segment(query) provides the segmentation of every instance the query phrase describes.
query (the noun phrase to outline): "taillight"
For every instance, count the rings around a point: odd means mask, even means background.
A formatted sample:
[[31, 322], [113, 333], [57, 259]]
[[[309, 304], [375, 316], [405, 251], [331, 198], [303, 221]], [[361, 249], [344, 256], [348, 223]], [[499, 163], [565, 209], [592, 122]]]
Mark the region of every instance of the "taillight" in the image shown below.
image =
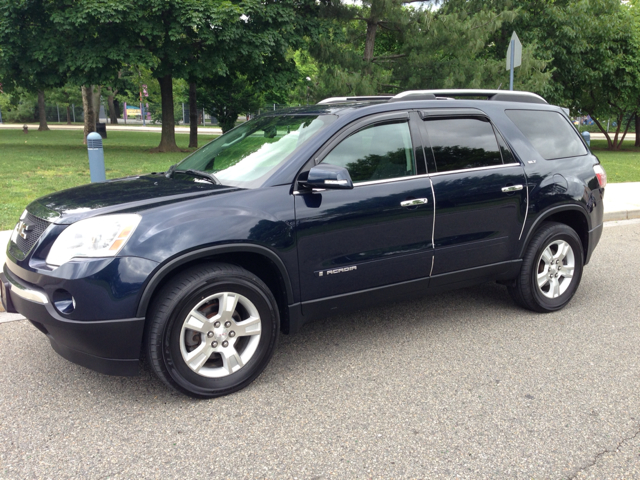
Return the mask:
[[607, 176], [606, 172], [603, 167], [599, 164], [598, 165], [594, 165], [593, 169], [596, 176], [598, 180], [600, 188], [604, 188], [606, 186], [607, 182]]

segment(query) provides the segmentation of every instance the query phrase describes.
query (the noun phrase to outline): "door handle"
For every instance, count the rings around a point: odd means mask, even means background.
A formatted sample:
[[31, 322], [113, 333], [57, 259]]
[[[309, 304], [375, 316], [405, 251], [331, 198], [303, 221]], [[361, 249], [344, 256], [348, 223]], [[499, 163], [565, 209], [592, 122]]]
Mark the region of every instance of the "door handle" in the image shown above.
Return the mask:
[[523, 189], [523, 185], [514, 185], [510, 186], [502, 187], [502, 192], [507, 193], [521, 190]]
[[428, 199], [426, 198], [417, 198], [419, 199], [414, 199], [403, 201], [399, 204], [403, 207], [408, 207], [420, 205], [428, 203]]

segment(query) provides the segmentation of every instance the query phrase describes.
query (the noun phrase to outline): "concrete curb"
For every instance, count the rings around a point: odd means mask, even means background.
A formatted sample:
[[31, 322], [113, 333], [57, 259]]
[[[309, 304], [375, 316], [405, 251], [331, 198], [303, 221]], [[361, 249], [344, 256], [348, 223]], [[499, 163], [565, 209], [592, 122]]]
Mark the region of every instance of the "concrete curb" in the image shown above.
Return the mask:
[[605, 190], [604, 209], [604, 221], [611, 221], [626, 220], [640, 218], [640, 182], [631, 182], [627, 183], [616, 183], [608, 184]]
[[604, 218], [604, 222], [618, 221], [636, 219], [640, 218], [640, 209], [633, 209], [631, 210], [624, 210], [605, 213]]

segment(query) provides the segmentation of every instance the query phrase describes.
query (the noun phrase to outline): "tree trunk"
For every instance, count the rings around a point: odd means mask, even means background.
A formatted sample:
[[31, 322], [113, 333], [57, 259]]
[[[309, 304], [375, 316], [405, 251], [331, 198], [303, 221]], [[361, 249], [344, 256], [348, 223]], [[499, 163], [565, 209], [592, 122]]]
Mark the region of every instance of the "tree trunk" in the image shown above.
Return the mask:
[[[622, 145], [630, 127], [632, 121], [635, 115], [631, 115], [628, 120], [625, 129], [621, 138], [617, 145], [616, 150], [619, 150]], [[619, 121], [622, 122], [623, 118], [622, 114]]]
[[87, 142], [87, 135], [92, 132], [95, 132], [95, 116], [94, 112], [93, 91], [92, 87], [82, 86], [82, 96], [84, 116], [84, 144], [88, 143]]
[[100, 120], [99, 116], [100, 114], [100, 106], [101, 86], [92, 86], [93, 102], [94, 124]]
[[636, 111], [635, 118], [635, 147], [640, 147], [640, 113]]
[[175, 138], [175, 124], [173, 99], [172, 76], [170, 74], [158, 79], [160, 87], [161, 93], [162, 121], [161, 138], [159, 146], [151, 151], [153, 152], [181, 152], [176, 143]]
[[[608, 144], [607, 150], [613, 150], [614, 142], [611, 138], [609, 133], [595, 116], [591, 112], [587, 112], [590, 116], [591, 118], [603, 134], [604, 134]], [[617, 137], [617, 130], [616, 132], [616, 139]]]
[[107, 99], [108, 103], [109, 115], [111, 124], [117, 124], [118, 122], [117, 113], [114, 102], [114, 96], [113, 94], [109, 94]]
[[45, 131], [49, 130], [46, 119], [45, 100], [44, 90], [38, 90], [38, 99], [39, 121], [39, 126], [38, 131]]
[[196, 91], [196, 83], [192, 81], [189, 85], [189, 123], [190, 127], [189, 134], [189, 148], [197, 148], [198, 146], [197, 132], [198, 128], [197, 96]]
[[377, 30], [377, 20], [371, 20], [367, 22], [367, 26], [365, 46], [364, 53], [364, 61], [369, 62], [373, 59], [374, 53], [375, 41]]
[[71, 124], [71, 108], [69, 104], [67, 104], [66, 109], [67, 120], [67, 124]]

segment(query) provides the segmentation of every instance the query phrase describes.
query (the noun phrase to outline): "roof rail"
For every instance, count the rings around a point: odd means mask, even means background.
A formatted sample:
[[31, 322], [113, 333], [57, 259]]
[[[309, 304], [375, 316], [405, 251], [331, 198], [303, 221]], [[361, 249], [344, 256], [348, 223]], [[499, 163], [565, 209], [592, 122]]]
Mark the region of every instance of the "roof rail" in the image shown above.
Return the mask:
[[452, 89], [450, 90], [440, 89], [438, 90], [418, 90], [406, 91], [392, 97], [389, 101], [392, 102], [403, 101], [422, 100], [452, 97], [484, 97], [488, 100], [527, 103], [547, 104], [546, 100], [539, 95], [529, 92], [520, 91], [498, 90], [466, 89]]
[[324, 99], [317, 104], [332, 104], [349, 102], [362, 101], [387, 101], [393, 98], [393, 96], [353, 96], [349, 97], [333, 97]]

